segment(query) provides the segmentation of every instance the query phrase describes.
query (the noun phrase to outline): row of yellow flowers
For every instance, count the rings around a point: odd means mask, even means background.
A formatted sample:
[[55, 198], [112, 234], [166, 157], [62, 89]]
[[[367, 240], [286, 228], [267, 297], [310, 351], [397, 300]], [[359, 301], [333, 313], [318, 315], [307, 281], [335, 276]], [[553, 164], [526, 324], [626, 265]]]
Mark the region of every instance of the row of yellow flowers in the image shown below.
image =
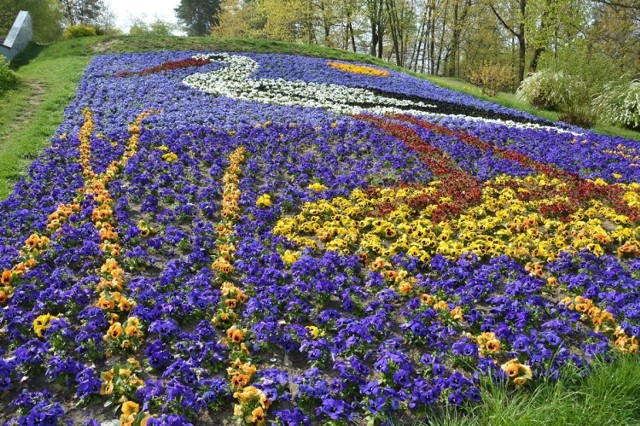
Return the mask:
[[[613, 252], [620, 257], [640, 255], [640, 231], [628, 217], [596, 200], [592, 200], [584, 207], [579, 207], [566, 220], [542, 213], [541, 207], [567, 202], [570, 198], [561, 196], [566, 185], [560, 180], [542, 175], [521, 178], [501, 175], [484, 185], [481, 201], [456, 218], [440, 222], [431, 221], [431, 214], [438, 208], [436, 204], [414, 203], [418, 199], [432, 196], [438, 192], [439, 181], [420, 187], [381, 188], [373, 191], [356, 189], [347, 197], [337, 197], [331, 200], [324, 199], [304, 204], [298, 215], [280, 218], [272, 232], [294, 242], [301, 248], [336, 251], [346, 255], [358, 254], [370, 269], [379, 273], [391, 287], [405, 295], [414, 294], [415, 277], [392, 263], [392, 256], [402, 253], [428, 261], [437, 253], [453, 260], [470, 251], [480, 256], [494, 257], [505, 254], [522, 262], [533, 275], [547, 278], [550, 286], [558, 282], [544, 270], [541, 263], [554, 260], [562, 251], [588, 250], [598, 256]], [[637, 352], [637, 339], [621, 331], [611, 313], [591, 305], [583, 321], [598, 331], [605, 325], [615, 346], [624, 352]], [[463, 321], [463, 312], [458, 308], [451, 308], [448, 302], [423, 293], [420, 299], [450, 321]], [[517, 386], [532, 378], [530, 368], [516, 359], [500, 365]], [[500, 342], [492, 332], [469, 337], [478, 344], [481, 353], [490, 354], [500, 352]], [[625, 185], [624, 201], [632, 208], [637, 204], [640, 184]], [[298, 252], [288, 251], [282, 256], [288, 266], [300, 256]], [[554, 193], [553, 198], [526, 196], [535, 191], [539, 194]], [[444, 203], [450, 201], [440, 198], [437, 202]], [[389, 213], [380, 216], [382, 210]]]
[[344, 63], [333, 61], [327, 63], [332, 68], [338, 69], [338, 70], [350, 73], [370, 76], [381, 77], [387, 77], [390, 75], [390, 71], [384, 70], [362, 65]]
[[[435, 224], [430, 218], [437, 205], [420, 206], [419, 211], [412, 206], [412, 200], [422, 196], [436, 194], [440, 182], [436, 181], [422, 188], [384, 188], [374, 195], [359, 189], [354, 190], [348, 198], [341, 197], [304, 204], [299, 215], [282, 218], [275, 226], [274, 233], [286, 237], [302, 246], [316, 249], [321, 245], [326, 249], [346, 254], [361, 253], [365, 255], [389, 257], [402, 252], [427, 262], [436, 253], [454, 260], [466, 252], [474, 252], [479, 256], [498, 256], [505, 254], [526, 264], [538, 261], [553, 261], [560, 252], [586, 249], [599, 256], [607, 252], [613, 252], [620, 256], [640, 254], [640, 230], [624, 215], [596, 200], [591, 200], [588, 206], [578, 208], [567, 221], [542, 214], [541, 207], [566, 202], [567, 198], [562, 197], [531, 199], [525, 201], [518, 197], [518, 192], [526, 192], [533, 188], [562, 190], [563, 184], [559, 179], [550, 179], [544, 175], [520, 178], [501, 175], [484, 186], [481, 203], [472, 207], [457, 218]], [[629, 184], [624, 198], [631, 207], [637, 204], [639, 185]], [[394, 209], [385, 217], [377, 217], [371, 214], [382, 205], [391, 205]], [[440, 203], [448, 202], [441, 198]]]
[[[357, 227], [356, 222], [361, 222], [363, 212], [374, 212], [381, 204], [390, 202], [388, 190], [383, 190], [375, 196], [368, 196], [364, 191], [356, 190], [352, 195], [356, 194], [358, 200], [351, 204], [338, 198], [331, 201], [321, 200], [316, 203], [306, 203], [301, 214], [293, 218], [283, 218], [276, 226], [274, 233], [286, 236], [299, 244], [316, 249], [327, 240], [327, 236], [320, 227], [314, 228], [304, 228], [310, 221], [302, 221], [302, 233], [311, 234], [316, 230], [316, 237], [301, 237], [293, 233], [283, 234], [283, 227], [290, 230], [294, 220], [302, 220], [306, 212], [318, 218], [335, 219], [344, 226], [351, 224]], [[365, 264], [373, 271], [378, 272], [389, 285], [405, 296], [416, 295], [416, 285], [418, 281], [407, 270], [392, 264], [388, 256], [379, 255], [371, 259], [367, 252], [368, 248], [361, 246], [352, 251], [342, 252], [348, 254], [358, 253]], [[458, 306], [452, 307], [451, 303], [436, 296], [423, 293], [419, 295], [421, 303], [434, 309], [442, 319], [450, 324], [462, 327], [464, 320], [463, 310]], [[477, 343], [481, 354], [486, 355], [500, 355], [501, 345], [494, 332], [486, 332], [476, 336], [470, 334], [466, 336]], [[508, 373], [514, 384], [521, 385], [533, 377], [529, 365], [517, 364], [522, 368], [523, 374], [512, 375]], [[377, 235], [383, 235], [388, 239], [396, 238], [397, 233], [390, 234], [385, 227], [382, 219], [376, 219], [374, 225], [379, 227]], [[282, 256], [284, 263], [289, 266], [299, 258], [299, 253], [288, 250]], [[389, 215], [391, 220], [409, 217], [410, 210], [396, 210]], [[432, 186], [420, 189], [413, 189], [413, 196], [427, 195], [436, 192]], [[327, 188], [317, 182], [307, 188], [316, 192], [323, 192]], [[314, 325], [307, 327], [315, 338], [324, 332]], [[406, 197], [411, 190], [407, 188], [396, 190], [400, 197]], [[498, 360], [494, 362], [503, 369], [516, 363], [518, 359], [509, 361], [501, 366]], [[323, 246], [328, 250], [340, 251], [340, 247], [330, 244], [333, 240]], [[357, 231], [351, 233], [354, 242], [358, 242]], [[335, 218], [341, 211], [345, 216]], [[339, 232], [332, 235], [345, 235]], [[325, 210], [329, 206], [330, 213]], [[321, 221], [313, 221], [310, 223], [318, 223]], [[336, 207], [335, 211], [330, 207]]]

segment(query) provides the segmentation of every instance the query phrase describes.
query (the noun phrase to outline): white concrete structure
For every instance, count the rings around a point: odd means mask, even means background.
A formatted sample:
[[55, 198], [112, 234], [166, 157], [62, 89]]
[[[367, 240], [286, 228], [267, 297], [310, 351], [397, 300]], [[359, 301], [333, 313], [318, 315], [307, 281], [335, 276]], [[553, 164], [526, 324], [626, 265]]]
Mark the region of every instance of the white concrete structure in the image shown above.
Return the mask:
[[32, 40], [33, 36], [32, 20], [30, 14], [26, 11], [20, 11], [9, 33], [0, 46], [0, 55], [3, 55], [10, 61], [18, 54], [24, 50]]

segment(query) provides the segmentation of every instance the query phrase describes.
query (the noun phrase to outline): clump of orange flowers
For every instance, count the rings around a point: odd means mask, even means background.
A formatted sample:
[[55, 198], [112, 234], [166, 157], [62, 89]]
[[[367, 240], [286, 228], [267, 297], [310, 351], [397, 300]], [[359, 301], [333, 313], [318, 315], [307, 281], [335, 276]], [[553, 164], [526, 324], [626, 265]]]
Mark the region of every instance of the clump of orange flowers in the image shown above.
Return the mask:
[[501, 368], [506, 374], [512, 382], [517, 386], [521, 386], [525, 384], [528, 380], [532, 380], [533, 378], [532, 372], [530, 366], [519, 363], [517, 358], [512, 359], [501, 365]]
[[628, 336], [622, 327], [618, 326], [614, 332], [615, 341], [614, 343], [617, 348], [624, 353], [634, 354], [638, 353], [639, 346], [639, 342], [637, 336]]
[[223, 176], [223, 189], [222, 212], [223, 220], [215, 227], [218, 234], [217, 246], [218, 244], [218, 257], [212, 262], [211, 267], [215, 272], [222, 274], [228, 274], [232, 273], [234, 269], [232, 264], [233, 254], [236, 250], [235, 245], [231, 239], [234, 229], [234, 222], [239, 216], [240, 208], [238, 204], [240, 197], [240, 191], [238, 187], [241, 171], [240, 167], [245, 158], [246, 148], [240, 147], [233, 151], [229, 156], [229, 164]]
[[479, 346], [479, 351], [480, 355], [485, 356], [489, 354], [495, 354], [501, 352], [501, 345], [500, 341], [496, 336], [494, 332], [485, 332], [473, 338]]
[[140, 412], [140, 405], [132, 401], [125, 401], [121, 407], [120, 426], [132, 426], [136, 425], [145, 426], [147, 425], [148, 421], [151, 417], [147, 414], [143, 412]]
[[616, 320], [610, 312], [596, 306], [591, 299], [581, 296], [577, 296], [573, 298], [569, 297], [564, 298], [561, 302], [569, 309], [581, 313], [581, 321], [593, 327], [594, 331], [603, 333], [607, 335], [617, 349], [624, 353], [637, 353], [639, 349], [637, 336], [628, 336], [623, 328], [619, 326]]
[[254, 425], [264, 425], [266, 420], [266, 413], [271, 403], [263, 392], [253, 386], [248, 386], [234, 393], [234, 397], [240, 402], [234, 405], [234, 415], [240, 419], [245, 424]]
[[132, 350], [138, 347], [143, 336], [140, 321], [137, 317], [133, 316], [126, 319], [124, 323], [117, 321], [119, 315], [112, 316], [110, 327], [102, 338], [109, 347], [114, 349], [118, 348], [124, 350]]

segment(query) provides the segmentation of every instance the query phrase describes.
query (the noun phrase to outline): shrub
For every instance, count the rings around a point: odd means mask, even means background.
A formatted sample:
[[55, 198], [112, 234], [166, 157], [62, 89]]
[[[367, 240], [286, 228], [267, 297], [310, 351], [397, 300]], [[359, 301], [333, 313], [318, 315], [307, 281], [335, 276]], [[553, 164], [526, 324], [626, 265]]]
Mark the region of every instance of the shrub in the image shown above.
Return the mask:
[[577, 76], [570, 76], [570, 78], [558, 80], [562, 83], [558, 85], [557, 91], [559, 98], [557, 99], [560, 115], [559, 119], [570, 124], [588, 128], [593, 127], [597, 120], [597, 114], [594, 109], [592, 104], [593, 96], [593, 89], [586, 81], [581, 79]]
[[550, 69], [546, 69], [532, 74], [523, 80], [516, 92], [516, 96], [521, 99], [539, 109], [558, 110], [560, 104], [565, 103], [570, 94], [566, 91], [570, 85], [567, 77], [563, 72]]
[[588, 103], [586, 106], [582, 107], [573, 108], [569, 110], [562, 112], [559, 117], [559, 120], [567, 123], [586, 128], [592, 128], [596, 123], [598, 118], [597, 115]]
[[97, 31], [95, 27], [86, 25], [74, 25], [65, 29], [63, 36], [66, 39], [91, 36], [97, 36]]
[[472, 69], [469, 73], [469, 80], [480, 87], [484, 95], [491, 96], [495, 96], [498, 92], [511, 90], [514, 82], [514, 75], [511, 66], [502, 64], [484, 64], [478, 68]]
[[583, 127], [591, 127], [597, 122], [597, 114], [592, 105], [593, 88], [582, 76], [569, 74], [561, 70], [546, 69], [537, 72], [524, 79], [516, 93], [518, 98], [527, 102], [537, 108], [558, 111], [560, 112], [560, 120]]
[[0, 95], [13, 88], [17, 84], [18, 80], [16, 75], [9, 68], [8, 62], [3, 58], [0, 61]]
[[602, 120], [610, 123], [627, 127], [633, 129], [640, 129], [640, 80], [636, 80], [629, 82], [612, 82], [606, 85], [603, 91], [595, 98], [593, 103]]

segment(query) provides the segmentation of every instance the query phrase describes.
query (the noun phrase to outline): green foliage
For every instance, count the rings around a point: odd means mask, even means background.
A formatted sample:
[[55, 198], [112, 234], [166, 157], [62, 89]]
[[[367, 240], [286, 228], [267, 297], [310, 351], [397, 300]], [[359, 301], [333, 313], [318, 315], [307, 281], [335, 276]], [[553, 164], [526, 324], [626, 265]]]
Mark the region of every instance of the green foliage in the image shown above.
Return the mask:
[[[585, 27], [589, 19], [589, 10], [588, 3], [583, 0], [528, 0], [526, 5], [527, 9], [527, 15], [524, 20], [527, 41], [531, 47], [538, 48], [547, 48], [553, 43], [563, 42], [569, 44], [577, 37], [580, 29]], [[558, 34], [562, 34], [562, 40], [559, 40]]]
[[129, 35], [136, 36], [153, 36], [162, 37], [171, 36], [172, 33], [176, 26], [169, 22], [158, 19], [150, 24], [146, 24], [142, 19], [136, 18], [131, 23], [129, 31]]
[[603, 90], [594, 100], [594, 105], [601, 119], [610, 123], [634, 129], [640, 129], [640, 80], [636, 80], [631, 82], [614, 82], [606, 84]]
[[569, 46], [564, 47], [555, 52], [546, 52], [541, 59], [541, 71], [532, 77], [519, 88], [519, 95], [534, 105], [554, 109], [560, 112], [560, 119], [570, 123], [585, 127], [592, 127], [597, 120], [597, 112], [592, 104], [593, 98], [603, 91], [606, 84], [610, 81], [620, 78], [621, 72], [614, 62], [600, 55], [594, 55], [591, 51], [587, 40], [576, 40]]
[[34, 38], [37, 42], [46, 43], [55, 41], [59, 39], [62, 33], [62, 29], [63, 15], [61, 11], [57, 0], [0, 0], [0, 37], [4, 37], [8, 32], [13, 24], [20, 10], [25, 10], [30, 13], [32, 20], [34, 32]]
[[594, 360], [593, 366], [586, 377], [582, 377], [582, 371], [575, 367], [565, 367], [560, 380], [556, 381], [542, 378], [531, 385], [518, 390], [504, 383], [494, 383], [485, 379], [480, 384], [482, 400], [479, 404], [471, 404], [466, 407], [455, 407], [449, 406], [437, 413], [428, 413], [428, 426], [482, 426], [486, 425], [500, 426], [559, 425], [577, 426], [632, 425], [640, 424], [640, 406], [637, 402], [640, 397], [640, 357], [633, 356], [623, 356], [608, 363], [600, 359]]
[[10, 70], [9, 66], [4, 57], [0, 57], [0, 96], [17, 85], [18, 79], [14, 72]]
[[179, 6], [175, 9], [176, 15], [180, 23], [185, 26], [189, 36], [202, 36], [210, 34], [213, 26], [217, 24], [217, 15], [219, 8], [220, 0], [181, 0]]
[[96, 28], [92, 26], [79, 24], [80, 25], [74, 25], [69, 27], [64, 30], [63, 37], [66, 39], [92, 36], [96, 36], [97, 32]]

